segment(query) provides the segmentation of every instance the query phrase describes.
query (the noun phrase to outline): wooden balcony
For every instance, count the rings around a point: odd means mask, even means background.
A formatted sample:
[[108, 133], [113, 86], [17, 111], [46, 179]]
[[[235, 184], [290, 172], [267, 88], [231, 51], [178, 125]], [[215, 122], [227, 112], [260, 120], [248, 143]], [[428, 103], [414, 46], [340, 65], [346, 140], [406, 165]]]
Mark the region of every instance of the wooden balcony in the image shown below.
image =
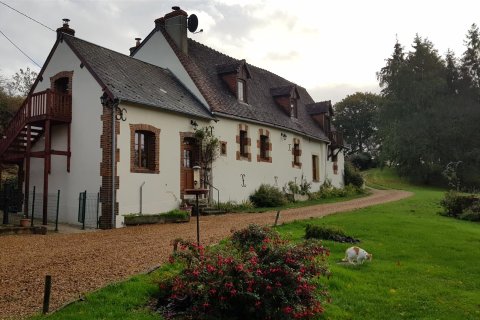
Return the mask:
[[5, 158], [5, 155], [8, 151], [21, 152], [22, 147], [26, 145], [26, 126], [30, 125], [35, 127], [36, 133], [32, 138], [31, 142], [35, 142], [35, 137], [37, 138], [43, 133], [46, 120], [50, 120], [51, 124], [66, 123], [70, 123], [72, 116], [72, 98], [70, 94], [58, 93], [47, 89], [47, 90], [29, 95], [12, 119], [3, 133], [3, 139], [0, 139], [0, 158]]
[[343, 147], [344, 145], [343, 133], [341, 132], [336, 131], [333, 131], [329, 132], [329, 139], [331, 143], [330, 145], [331, 149], [335, 149]]

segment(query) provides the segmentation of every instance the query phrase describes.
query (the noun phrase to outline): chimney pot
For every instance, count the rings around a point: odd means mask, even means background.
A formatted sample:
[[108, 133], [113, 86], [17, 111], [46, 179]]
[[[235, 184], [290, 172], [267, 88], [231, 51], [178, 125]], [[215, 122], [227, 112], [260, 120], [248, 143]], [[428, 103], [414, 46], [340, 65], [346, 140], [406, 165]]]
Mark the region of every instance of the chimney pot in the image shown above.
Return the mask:
[[173, 10], [177, 11], [181, 9], [180, 8], [179, 6], [173, 6], [172, 9]]
[[135, 38], [136, 42], [136, 47], [138, 47], [140, 45], [142, 38], [137, 38], [139, 37]]
[[64, 33], [74, 36], [75, 34], [75, 30], [70, 28], [69, 25], [70, 19], [66, 18], [65, 18], [61, 20], [63, 20], [63, 26], [59, 28], [56, 30], [57, 32], [58, 37], [60, 37], [61, 34]]

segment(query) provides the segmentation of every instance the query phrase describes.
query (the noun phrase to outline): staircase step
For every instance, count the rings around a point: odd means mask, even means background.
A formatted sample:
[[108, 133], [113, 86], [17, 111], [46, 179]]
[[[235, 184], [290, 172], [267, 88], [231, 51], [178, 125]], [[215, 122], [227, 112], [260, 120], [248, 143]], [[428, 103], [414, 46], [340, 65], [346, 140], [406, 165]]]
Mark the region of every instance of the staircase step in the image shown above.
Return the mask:
[[211, 207], [207, 207], [205, 208], [201, 208], [200, 210], [200, 214], [203, 215], [217, 215], [224, 214], [227, 212], [224, 210]]

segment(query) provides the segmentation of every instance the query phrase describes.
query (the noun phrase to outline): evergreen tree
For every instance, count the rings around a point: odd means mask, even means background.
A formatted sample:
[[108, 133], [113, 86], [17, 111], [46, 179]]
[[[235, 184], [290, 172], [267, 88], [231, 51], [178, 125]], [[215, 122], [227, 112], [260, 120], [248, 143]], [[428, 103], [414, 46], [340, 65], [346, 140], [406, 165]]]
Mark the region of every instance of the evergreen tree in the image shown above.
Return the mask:
[[468, 30], [465, 42], [464, 42], [467, 48], [462, 57], [461, 75], [464, 84], [466, 88], [470, 90], [474, 97], [477, 101], [480, 97], [480, 32], [476, 24], [472, 24], [471, 28]]
[[455, 95], [459, 94], [460, 88], [460, 73], [457, 60], [455, 56], [455, 53], [449, 49], [448, 49], [445, 60], [446, 60], [446, 69], [447, 83], [448, 89], [450, 94], [454, 94]]
[[384, 99], [380, 113], [379, 127], [382, 140], [382, 158], [396, 164], [402, 174], [409, 175], [425, 181], [431, 181], [433, 177], [441, 172], [442, 167], [441, 160], [438, 156], [439, 140], [434, 138], [439, 129], [435, 120], [439, 117], [438, 108], [447, 91], [446, 69], [442, 59], [430, 41], [422, 38], [417, 35], [413, 42], [413, 50], [402, 60], [403, 53], [400, 44], [396, 43], [392, 57], [387, 60], [387, 65], [378, 73]]

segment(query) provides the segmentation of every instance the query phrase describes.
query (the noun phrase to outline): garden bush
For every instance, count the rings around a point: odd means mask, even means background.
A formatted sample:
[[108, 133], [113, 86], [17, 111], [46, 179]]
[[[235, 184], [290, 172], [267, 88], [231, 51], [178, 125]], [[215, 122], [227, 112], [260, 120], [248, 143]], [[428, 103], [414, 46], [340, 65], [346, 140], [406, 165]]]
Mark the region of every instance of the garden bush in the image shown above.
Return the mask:
[[320, 187], [319, 191], [315, 192], [309, 194], [309, 198], [312, 200], [326, 199], [350, 196], [365, 193], [365, 191], [363, 188], [359, 188], [351, 185], [348, 185], [343, 188], [337, 188], [332, 186], [329, 180], [327, 180]]
[[364, 180], [362, 176], [358, 170], [349, 162], [345, 162], [344, 177], [345, 185], [352, 185], [356, 187], [360, 188], [364, 185]]
[[480, 202], [480, 199], [476, 196], [472, 194], [467, 194], [458, 192], [451, 190], [445, 194], [444, 200], [441, 200], [441, 204], [445, 210], [444, 215], [455, 217], [457, 218], [469, 208]]
[[480, 201], [476, 201], [474, 204], [469, 207], [461, 214], [459, 216], [460, 219], [465, 220], [471, 221], [480, 222]]
[[275, 207], [283, 205], [287, 202], [282, 192], [275, 187], [267, 184], [261, 184], [259, 188], [252, 193], [249, 198], [252, 203], [257, 207]]
[[338, 242], [342, 242], [355, 243], [360, 241], [347, 235], [346, 235], [345, 231], [341, 228], [336, 226], [314, 225], [308, 224], [305, 229], [305, 239], [313, 239], [332, 240]]
[[318, 288], [318, 283], [313, 281], [319, 276], [327, 276], [326, 258], [330, 252], [314, 240], [295, 245], [283, 240], [272, 230], [256, 226], [250, 226], [246, 229], [238, 231], [232, 236], [232, 240], [223, 245], [211, 247], [206, 249], [187, 242], [181, 242], [179, 249], [171, 258], [172, 263], [182, 263], [185, 267], [178, 276], [159, 283], [162, 296], [159, 300], [158, 309], [166, 319], [279, 319], [311, 319], [323, 312], [322, 300], [327, 294], [324, 288]]
[[229, 201], [225, 202], [215, 203], [214, 206], [218, 206], [219, 209], [228, 212], [235, 212], [242, 211], [255, 208], [252, 202], [248, 200], [246, 200], [239, 203], [238, 203], [234, 201]]
[[376, 167], [377, 165], [376, 161], [372, 158], [371, 154], [367, 152], [361, 152], [349, 156], [348, 159], [353, 165], [354, 166], [360, 170], [366, 170], [370, 168]]

